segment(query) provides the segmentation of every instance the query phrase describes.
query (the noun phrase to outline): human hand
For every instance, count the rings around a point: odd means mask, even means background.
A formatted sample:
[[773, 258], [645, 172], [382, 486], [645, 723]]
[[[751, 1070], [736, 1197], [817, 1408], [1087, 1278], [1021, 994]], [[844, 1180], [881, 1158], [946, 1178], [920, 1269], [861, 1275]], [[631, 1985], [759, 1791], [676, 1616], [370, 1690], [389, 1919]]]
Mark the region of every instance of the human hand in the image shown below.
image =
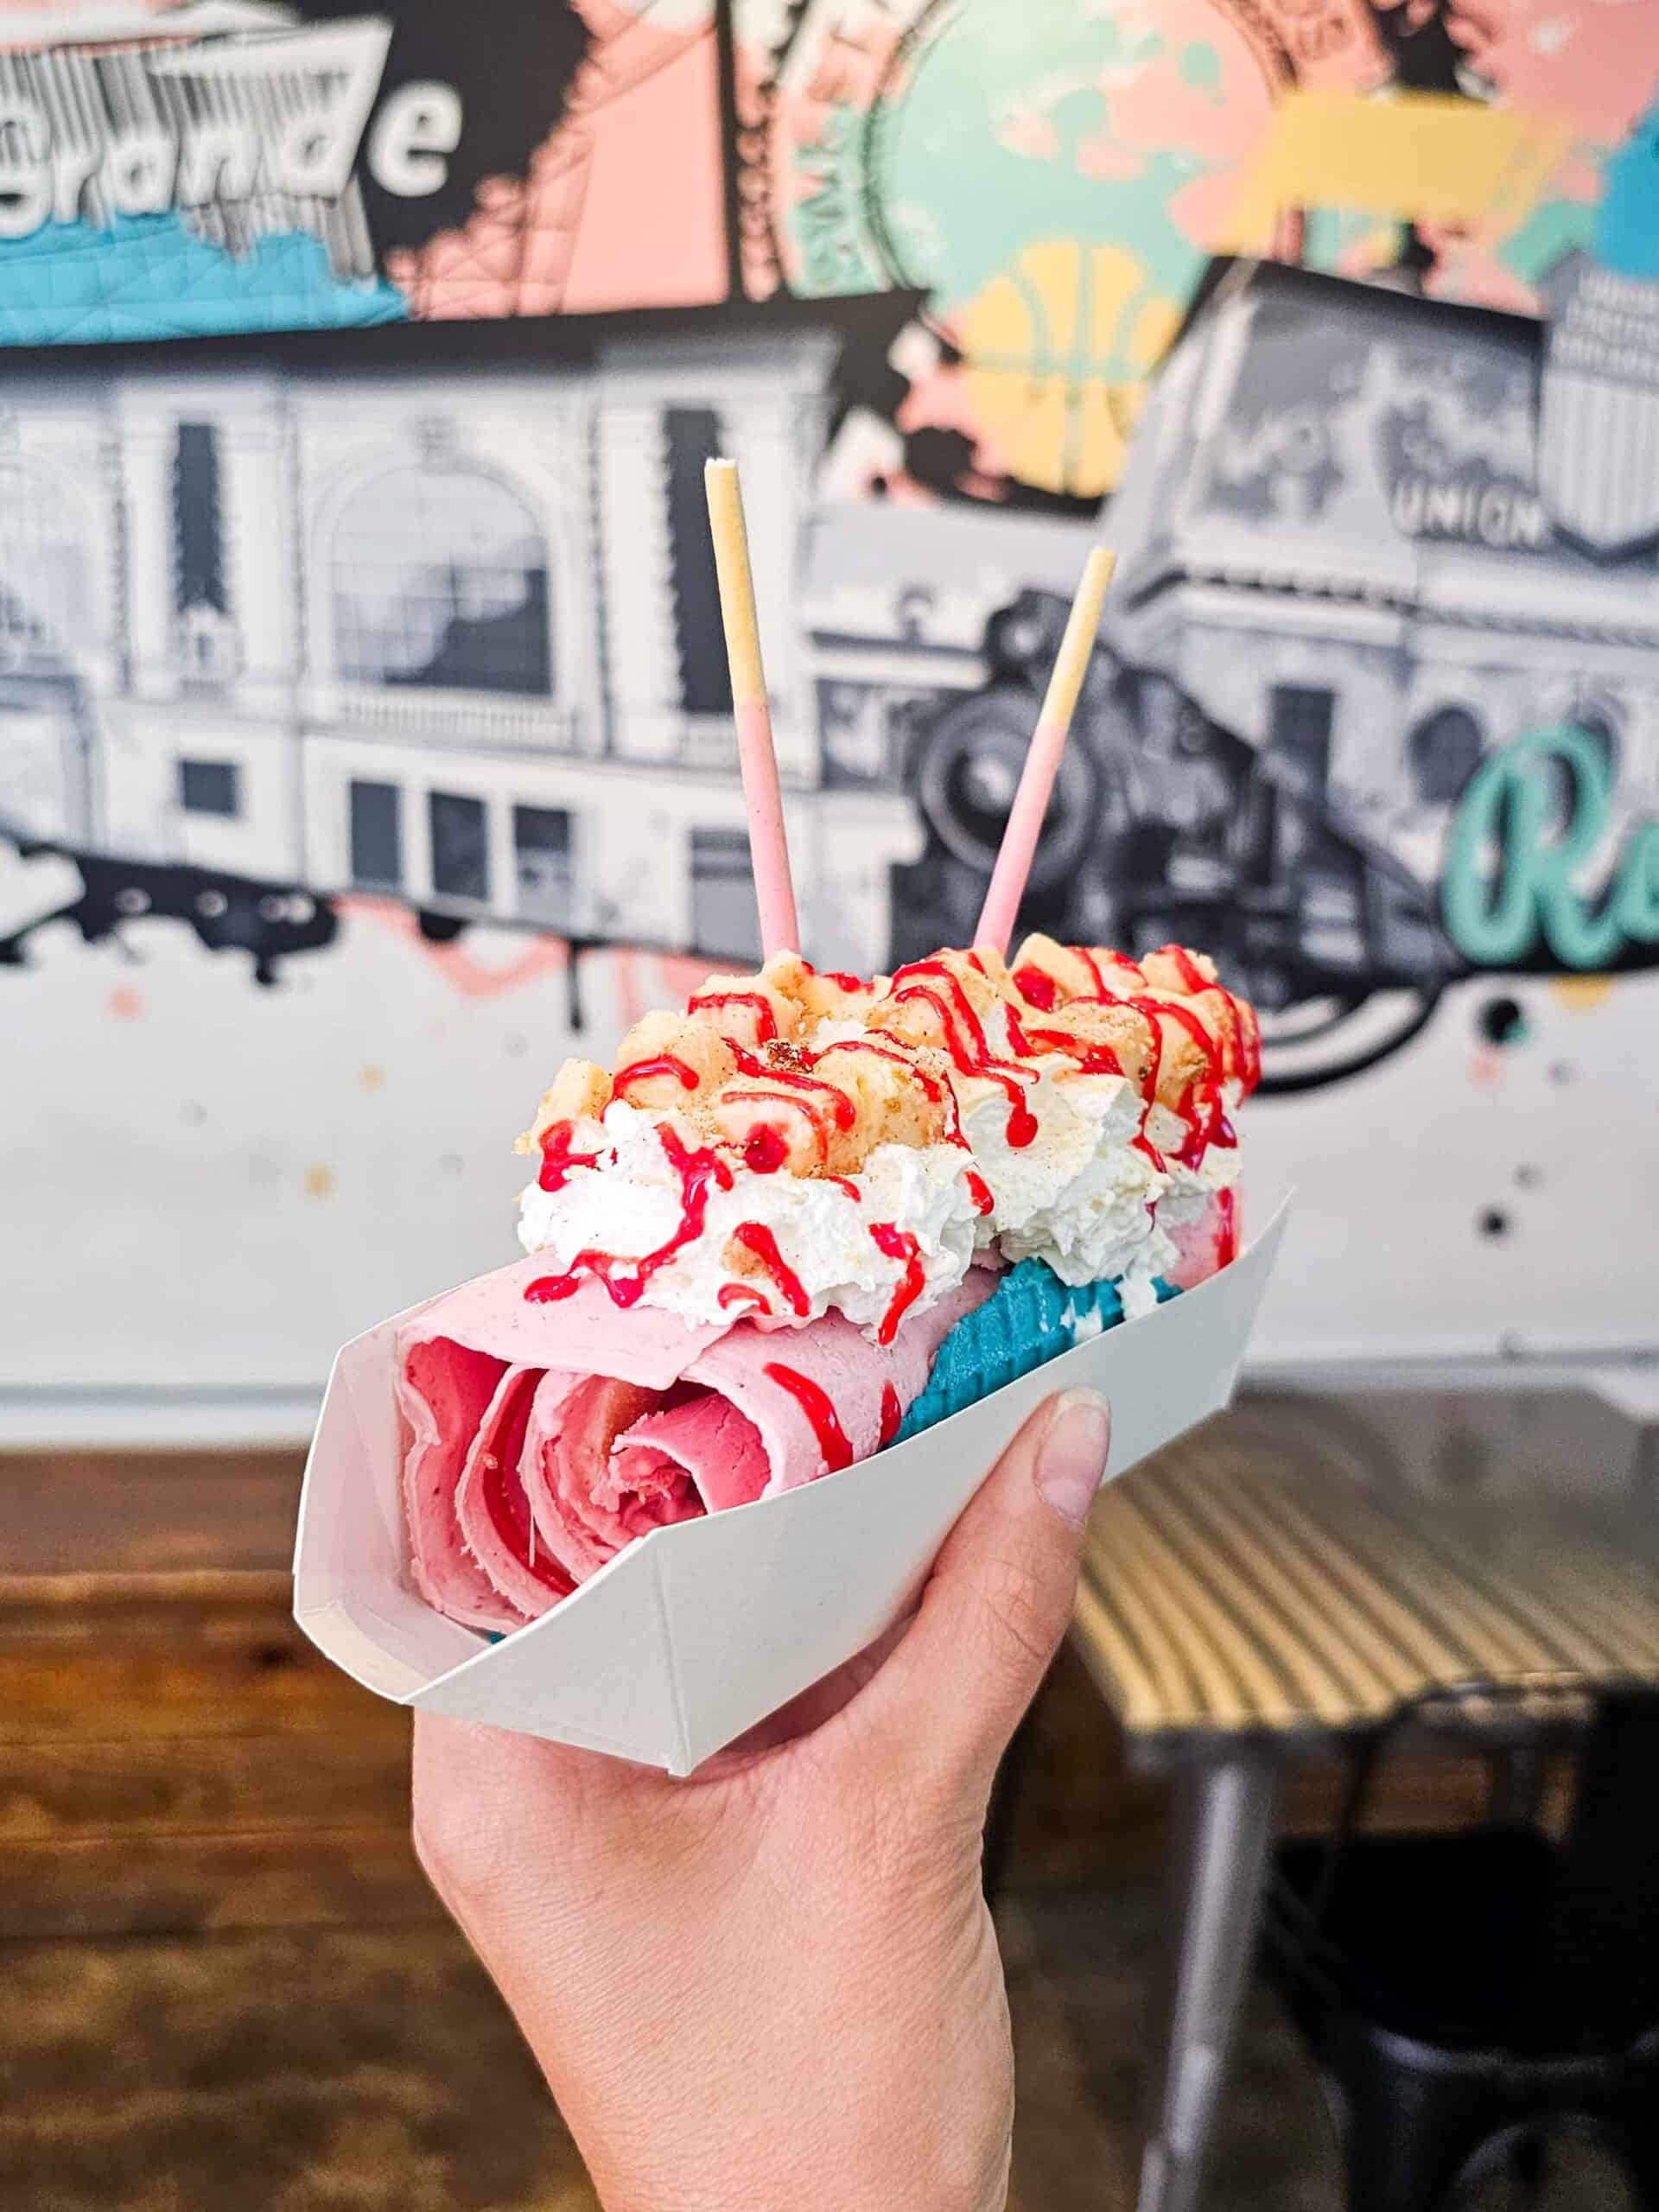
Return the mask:
[[988, 2212], [1006, 2201], [1014, 2068], [1001, 1962], [979, 1877], [982, 1834], [998, 1759], [1041, 1680], [1071, 1613], [1082, 1525], [1107, 1457], [1108, 1412], [1093, 1393], [1069, 1392], [1033, 1414], [955, 1526], [909, 1624], [686, 1780], [515, 1733], [416, 1715], [415, 1839], [423, 1867], [516, 2014], [610, 2212]]

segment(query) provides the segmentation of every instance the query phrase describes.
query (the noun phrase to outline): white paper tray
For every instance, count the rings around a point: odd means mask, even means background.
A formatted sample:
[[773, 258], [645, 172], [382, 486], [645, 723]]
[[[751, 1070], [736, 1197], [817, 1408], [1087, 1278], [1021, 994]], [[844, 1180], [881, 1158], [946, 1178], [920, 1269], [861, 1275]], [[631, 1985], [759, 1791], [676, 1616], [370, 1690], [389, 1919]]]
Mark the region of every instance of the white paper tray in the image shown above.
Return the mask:
[[1284, 1226], [1285, 1208], [1222, 1273], [1142, 1318], [1103, 1332], [906, 1443], [778, 1497], [651, 1532], [548, 1613], [498, 1643], [431, 1611], [409, 1585], [401, 1510], [401, 1438], [394, 1396], [394, 1338], [410, 1314], [399, 1315], [348, 1344], [337, 1357], [308, 1464], [296, 1540], [295, 1611], [299, 1626], [327, 1656], [365, 1686], [395, 1701], [583, 1746], [684, 1774], [881, 1635], [912, 1604], [944, 1537], [1002, 1449], [1036, 1404], [1068, 1387], [1093, 1386], [1112, 1402], [1110, 1479], [1227, 1403]]

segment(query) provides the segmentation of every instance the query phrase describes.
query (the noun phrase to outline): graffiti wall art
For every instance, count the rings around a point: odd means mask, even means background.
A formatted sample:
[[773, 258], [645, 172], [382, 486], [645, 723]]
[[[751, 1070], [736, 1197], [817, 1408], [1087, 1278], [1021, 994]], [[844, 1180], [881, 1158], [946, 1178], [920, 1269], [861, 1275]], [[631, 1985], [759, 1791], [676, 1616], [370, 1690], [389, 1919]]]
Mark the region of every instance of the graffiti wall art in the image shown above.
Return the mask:
[[[512, 1135], [564, 1050], [756, 940], [701, 472], [716, 452], [742, 465], [804, 932], [821, 961], [874, 969], [972, 928], [1075, 578], [1097, 536], [1122, 557], [1030, 887], [1027, 920], [1077, 939], [1211, 945], [1267, 1019], [1260, 1172], [1302, 1174], [1300, 1245], [1263, 1335], [1275, 1359], [1618, 1355], [1652, 1347], [1652, 1285], [1619, 1243], [1632, 1207], [1659, 1201], [1649, 1070], [1659, 937], [1659, 17], [1608, 0], [1403, 1], [1066, 0], [594, 0], [468, 10], [96, 3], [0, 12], [0, 1028], [25, 1080], [0, 1098], [0, 1143], [33, 1290], [0, 1382], [0, 1413], [81, 1388], [308, 1394], [328, 1349], [360, 1321], [506, 1252]], [[147, 1289], [92, 1333], [71, 1319], [87, 1271]], [[1622, 1164], [1610, 1182], [1567, 1165], [1591, 1125]]]

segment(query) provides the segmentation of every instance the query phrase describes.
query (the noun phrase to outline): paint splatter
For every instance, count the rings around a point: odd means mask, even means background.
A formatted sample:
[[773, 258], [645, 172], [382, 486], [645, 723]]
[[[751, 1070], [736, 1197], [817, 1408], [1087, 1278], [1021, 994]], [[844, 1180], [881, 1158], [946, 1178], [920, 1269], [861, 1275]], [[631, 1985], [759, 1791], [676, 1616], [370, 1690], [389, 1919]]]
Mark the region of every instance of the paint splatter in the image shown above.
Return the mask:
[[1478, 1217], [1478, 1228], [1482, 1236], [1491, 1238], [1501, 1238], [1508, 1235], [1510, 1226], [1510, 1217], [1499, 1208], [1489, 1208], [1483, 1211]]
[[336, 1186], [336, 1178], [334, 1171], [325, 1164], [313, 1163], [304, 1170], [303, 1186], [307, 1198], [323, 1198], [333, 1195]]
[[1479, 1010], [1478, 1026], [1481, 1035], [1488, 1044], [1499, 1047], [1522, 1044], [1527, 1039], [1528, 1031], [1524, 1013], [1519, 1002], [1512, 997], [1503, 996], [1486, 1001]]
[[106, 1002], [108, 1013], [112, 1019], [119, 1020], [135, 1020], [143, 1019], [147, 1010], [143, 995], [135, 987], [122, 984], [109, 991]]
[[563, 975], [569, 966], [570, 950], [567, 939], [539, 934], [520, 947], [486, 933], [473, 942], [463, 941], [458, 934], [436, 943], [423, 933], [419, 917], [392, 900], [353, 895], [339, 901], [341, 913], [365, 919], [402, 936], [417, 947], [461, 997], [477, 1000], [510, 994], [548, 975]]
[[370, 1092], [377, 1092], [385, 1087], [386, 1080], [385, 1071], [379, 1066], [371, 1064], [364, 1066], [359, 1071], [359, 1081], [364, 1090]]

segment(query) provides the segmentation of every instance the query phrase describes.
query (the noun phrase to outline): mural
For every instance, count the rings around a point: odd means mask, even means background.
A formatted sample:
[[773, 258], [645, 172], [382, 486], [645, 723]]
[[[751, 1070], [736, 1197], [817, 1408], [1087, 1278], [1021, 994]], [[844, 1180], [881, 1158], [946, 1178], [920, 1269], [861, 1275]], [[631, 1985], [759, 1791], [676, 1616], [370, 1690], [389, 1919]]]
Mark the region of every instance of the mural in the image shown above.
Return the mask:
[[[1475, 17], [1451, 0], [729, 0], [488, 1], [462, 36], [434, 9], [48, 2], [0, 12], [0, 1017], [48, 1052], [0, 1110], [0, 1155], [21, 1174], [18, 1235], [73, 1306], [76, 1268], [177, 1249], [183, 1273], [99, 1339], [41, 1317], [0, 1390], [178, 1383], [308, 1389], [351, 1327], [505, 1250], [479, 1188], [512, 1187], [501, 1144], [566, 1046], [756, 944], [701, 470], [716, 451], [742, 464], [804, 933], [820, 961], [872, 969], [971, 929], [1084, 551], [1104, 533], [1122, 560], [1033, 878], [1026, 919], [1077, 938], [1211, 944], [1267, 1020], [1261, 1155], [1312, 1180], [1301, 1247], [1265, 1340], [1297, 1358], [1560, 1343], [1567, 1315], [1518, 1287], [1516, 1237], [1578, 1253], [1570, 1313], [1587, 1346], [1650, 1346], [1651, 1291], [1605, 1257], [1632, 1201], [1555, 1175], [1563, 1118], [1605, 1112], [1651, 1205], [1654, 1152], [1627, 1071], [1650, 1031], [1659, 946], [1659, 16], [1615, 0], [1504, 0]], [[1356, 1255], [1357, 1161], [1369, 1209], [1435, 1253], [1433, 1294]], [[328, 1256], [325, 1285], [271, 1319], [268, 1284], [300, 1279], [299, 1219]], [[1400, 1129], [1442, 1127], [1432, 1169]]]
[[[297, 10], [273, 0], [32, 0], [0, 15], [6, 73], [0, 94], [0, 341], [28, 345], [568, 312], [719, 301], [728, 291], [715, 43], [710, 0], [552, 0], [533, 10], [497, 0], [468, 10], [463, 35], [440, 11], [408, 4], [368, 15], [334, 0]], [[645, 166], [676, 180], [643, 220], [634, 183]]]

